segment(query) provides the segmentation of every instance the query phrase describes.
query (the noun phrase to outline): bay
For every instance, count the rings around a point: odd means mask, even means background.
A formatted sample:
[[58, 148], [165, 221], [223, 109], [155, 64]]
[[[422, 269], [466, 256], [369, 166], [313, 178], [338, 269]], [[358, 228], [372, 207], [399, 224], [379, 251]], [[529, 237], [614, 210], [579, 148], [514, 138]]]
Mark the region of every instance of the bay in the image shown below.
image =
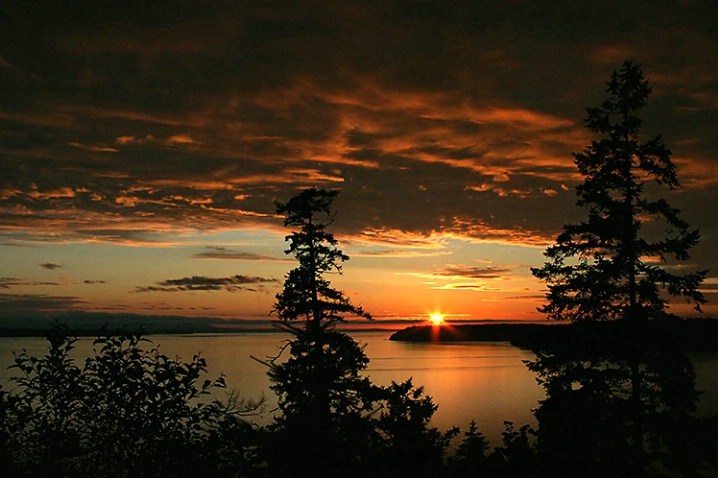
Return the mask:
[[[517, 427], [525, 424], [536, 425], [531, 409], [536, 407], [545, 394], [523, 362], [535, 358], [532, 353], [501, 342], [429, 343], [396, 342], [388, 340], [390, 332], [363, 332], [350, 333], [364, 348], [371, 362], [365, 374], [379, 386], [412, 378], [414, 386], [421, 386], [439, 407], [431, 424], [443, 430], [458, 426], [465, 430], [471, 420], [476, 421], [479, 430], [494, 444], [499, 444], [504, 420], [513, 421]], [[263, 414], [250, 419], [259, 424], [271, 423], [277, 400], [271, 391], [266, 366], [252, 357], [262, 360], [278, 355], [286, 337], [280, 333], [263, 333], [188, 335], [155, 335], [147, 337], [152, 341], [146, 348], [157, 347], [163, 354], [188, 360], [198, 353], [207, 360], [209, 379], [225, 374], [228, 389], [215, 391], [218, 398], [233, 390], [247, 400], [265, 399]], [[690, 355], [697, 372], [697, 388], [704, 391], [699, 406], [699, 414], [718, 414], [718, 353], [710, 352]], [[10, 377], [18, 372], [7, 368], [13, 361], [13, 351], [27, 350], [30, 355], [41, 356], [47, 352], [47, 340], [39, 338], [0, 338], [0, 383], [11, 389]], [[80, 338], [73, 353], [80, 367], [84, 358], [93, 355], [93, 338]]]

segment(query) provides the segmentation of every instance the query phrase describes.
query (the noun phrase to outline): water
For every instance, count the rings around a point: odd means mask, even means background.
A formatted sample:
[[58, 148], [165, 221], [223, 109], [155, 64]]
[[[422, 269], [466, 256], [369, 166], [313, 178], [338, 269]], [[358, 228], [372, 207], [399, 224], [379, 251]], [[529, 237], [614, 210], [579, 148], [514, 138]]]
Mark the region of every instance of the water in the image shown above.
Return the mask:
[[[350, 335], [366, 346], [365, 351], [371, 361], [366, 373], [376, 385], [386, 385], [412, 378], [415, 386], [422, 386], [440, 407], [432, 420], [432, 425], [445, 430], [457, 425], [464, 430], [471, 420], [476, 420], [479, 429], [493, 443], [498, 444], [505, 420], [513, 421], [517, 425], [536, 424], [531, 411], [545, 395], [532, 374], [521, 361], [534, 359], [533, 354], [504, 343], [413, 343], [388, 341], [389, 332], [357, 332]], [[262, 424], [270, 423], [276, 400], [270, 389], [265, 366], [251, 357], [262, 359], [277, 354], [285, 336], [276, 332], [226, 335], [157, 335], [149, 337], [160, 352], [172, 357], [178, 356], [187, 361], [198, 352], [208, 361], [208, 378], [214, 378], [224, 372], [229, 389], [233, 389], [246, 399], [265, 398], [265, 412], [253, 421]], [[699, 413], [718, 414], [718, 353], [712, 352], [692, 355], [698, 378], [698, 390], [706, 390], [701, 399]], [[7, 387], [9, 377], [18, 371], [5, 368], [13, 361], [12, 351], [27, 350], [30, 355], [43, 356], [47, 350], [47, 340], [37, 338], [0, 338], [0, 383]], [[80, 367], [83, 358], [93, 354], [92, 338], [82, 338], [76, 344], [75, 356]]]

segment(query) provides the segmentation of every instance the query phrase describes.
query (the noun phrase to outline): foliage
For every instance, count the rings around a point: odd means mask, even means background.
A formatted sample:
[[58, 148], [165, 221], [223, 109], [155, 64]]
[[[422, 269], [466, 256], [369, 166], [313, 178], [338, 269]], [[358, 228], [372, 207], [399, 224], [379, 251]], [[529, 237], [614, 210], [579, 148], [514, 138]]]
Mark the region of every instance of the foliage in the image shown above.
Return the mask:
[[[626, 61], [607, 83], [608, 98], [597, 108], [587, 108], [586, 127], [599, 136], [582, 152], [574, 154], [574, 162], [585, 182], [577, 187], [578, 206], [588, 209], [587, 221], [566, 225], [554, 244], [544, 252], [550, 261], [531, 272], [548, 283], [547, 304], [539, 309], [553, 319], [581, 322], [625, 318], [600, 334], [580, 333], [597, 329], [575, 329], [571, 341], [544, 346], [536, 342], [537, 360], [527, 363], [546, 390], [547, 397], [535, 411], [539, 424], [536, 449], [539, 467], [546, 476], [640, 476], [669, 470], [692, 477], [700, 466], [711, 459], [710, 449], [715, 447], [715, 437], [704, 433], [706, 422], [693, 416], [697, 396], [693, 368], [667, 330], [675, 326], [667, 309], [667, 297], [682, 297], [698, 309], [705, 299], [698, 288], [708, 271], [674, 274], [674, 262], [688, 260], [688, 252], [699, 241], [699, 233], [679, 218], [680, 212], [654, 193], [662, 186], [672, 190], [680, 186], [670, 150], [663, 145], [660, 136], [641, 143], [639, 110], [646, 105], [651, 89], [639, 66]], [[645, 319], [660, 319], [669, 325], [657, 331], [655, 322]]]
[[671, 151], [662, 144], [660, 136], [645, 142], [640, 142], [639, 135], [642, 123], [637, 113], [646, 103], [651, 90], [638, 65], [626, 61], [619, 71], [613, 73], [607, 89], [608, 97], [599, 107], [587, 109], [586, 128], [602, 137], [594, 141], [582, 152], [574, 154], [574, 162], [585, 182], [577, 187], [578, 206], [588, 208], [588, 219], [578, 224], [567, 224], [555, 243], [544, 252], [549, 260], [542, 268], [531, 268], [532, 274], [548, 283], [548, 304], [539, 309], [552, 319], [597, 320], [630, 317], [638, 319], [667, 317], [665, 294], [682, 297], [695, 303], [697, 310], [705, 300], [698, 288], [708, 271], [700, 271], [683, 275], [672, 274], [664, 265], [669, 259], [681, 261], [688, 259], [688, 251], [699, 241], [699, 233], [679, 218], [680, 211], [671, 207], [665, 199], [650, 199], [645, 184], [665, 185], [671, 190], [679, 186], [675, 165], [670, 159]]
[[454, 432], [441, 433], [427, 424], [437, 408], [421, 388], [414, 388], [410, 381], [385, 387], [375, 386], [368, 378], [360, 376], [370, 362], [362, 347], [348, 335], [335, 330], [334, 326], [349, 316], [371, 317], [367, 312], [351, 303], [341, 292], [333, 289], [325, 275], [342, 272], [341, 264], [349, 259], [337, 246], [338, 242], [326, 229], [334, 220], [331, 204], [338, 192], [309, 188], [278, 207], [277, 212], [285, 216], [285, 225], [300, 228], [286, 237], [290, 244], [287, 254], [294, 254], [300, 265], [288, 273], [273, 310], [279, 319], [279, 327], [292, 334], [285, 348], [289, 350], [289, 358], [280, 363], [281, 354], [268, 362], [272, 390], [277, 394], [279, 415], [271, 427], [265, 452], [268, 465], [274, 473], [295, 476], [367, 476], [401, 476], [410, 469], [414, 476], [432, 476], [443, 466], [443, 455]]
[[366, 418], [373, 406], [376, 390], [367, 379], [359, 376], [369, 362], [362, 348], [349, 336], [334, 330], [334, 324], [349, 315], [371, 317], [359, 307], [354, 306], [341, 292], [333, 288], [325, 276], [330, 273], [342, 273], [341, 264], [349, 258], [337, 247], [338, 241], [326, 229], [333, 221], [332, 202], [338, 191], [310, 188], [293, 197], [285, 204], [277, 204], [277, 212], [285, 216], [284, 225], [299, 228], [285, 238], [291, 245], [285, 252], [295, 256], [300, 265], [288, 273], [281, 293], [277, 294], [274, 311], [279, 320], [279, 326], [293, 335], [287, 342], [289, 357], [279, 364], [279, 356], [266, 362], [272, 390], [277, 394], [279, 415], [272, 427], [265, 455], [270, 467], [280, 473], [291, 473], [299, 476], [308, 475], [319, 467], [329, 474], [363, 462], [362, 450], [370, 449], [373, 442], [371, 427]]
[[325, 331], [321, 333], [298, 331], [294, 339], [289, 342], [289, 358], [282, 364], [271, 364], [268, 374], [272, 381], [271, 389], [278, 395], [278, 409], [281, 413], [271, 427], [270, 446], [267, 451], [269, 464], [278, 474], [281, 470], [301, 476], [320, 465], [327, 473], [358, 464], [364, 459], [361, 451], [371, 447], [371, 426], [365, 419], [365, 414], [371, 410], [376, 391], [367, 378], [360, 377], [360, 373], [366, 366], [368, 359], [359, 345], [347, 335], [336, 331]]
[[285, 363], [267, 362], [273, 389], [277, 394], [284, 424], [294, 416], [311, 416], [313, 421], [324, 426], [344, 415], [364, 411], [369, 401], [364, 395], [369, 389], [368, 381], [359, 377], [359, 373], [366, 368], [369, 361], [361, 347], [348, 336], [333, 330], [335, 324], [349, 314], [370, 317], [368, 313], [350, 303], [343, 293], [332, 288], [325, 275], [331, 272], [341, 273], [341, 263], [349, 259], [337, 246], [338, 241], [325, 229], [334, 219], [330, 206], [338, 192], [312, 188], [303, 191], [284, 204], [277, 204], [277, 213], [285, 215], [285, 225], [300, 227], [285, 238], [291, 244], [286, 254], [294, 254], [300, 265], [288, 273], [281, 293], [277, 294], [277, 300], [273, 311], [278, 315], [280, 326], [291, 333], [293, 337], [288, 343], [290, 357]]
[[311, 407], [315, 416], [340, 415], [365, 410], [368, 404], [362, 399], [370, 387], [368, 379], [360, 377], [360, 372], [365, 369], [369, 361], [362, 348], [348, 335], [335, 331], [329, 331], [313, 337], [307, 331], [300, 331], [290, 345], [290, 356], [286, 362], [270, 369], [269, 375], [273, 383], [271, 387], [279, 397], [279, 408], [283, 413], [284, 418], [303, 413], [305, 407]]
[[303, 191], [284, 204], [277, 204], [277, 213], [285, 216], [284, 226], [300, 227], [298, 231], [293, 232], [284, 239], [291, 244], [285, 253], [294, 255], [299, 263], [298, 267], [290, 271], [286, 278], [282, 292], [276, 296], [277, 300], [273, 311], [284, 325], [291, 330], [291, 323], [304, 320], [304, 328], [315, 330], [330, 328], [338, 321], [343, 321], [346, 315], [361, 316], [367, 318], [372, 317], [360, 307], [355, 306], [339, 291], [333, 288], [324, 275], [334, 272], [342, 274], [341, 264], [350, 258], [336, 247], [338, 241], [325, 228], [335, 220], [330, 206], [338, 191], [310, 188]]
[[429, 396], [424, 395], [423, 387], [414, 387], [411, 378], [401, 383], [392, 382], [389, 386], [381, 388], [381, 411], [376, 426], [382, 440], [381, 446], [374, 457], [382, 466], [383, 473], [387, 476], [438, 476], [443, 469], [445, 453], [451, 441], [460, 431], [456, 428], [443, 432], [436, 428], [430, 426], [430, 421], [438, 407]]
[[674, 342], [670, 333], [662, 336], [653, 333], [650, 322], [625, 321], [609, 335], [595, 337], [577, 334], [572, 342], [537, 349], [537, 359], [528, 363], [529, 370], [535, 372], [547, 395], [534, 412], [539, 423], [537, 449], [547, 476], [639, 476], [652, 470], [675, 471], [684, 476], [692, 476], [704, 464], [715, 460], [715, 434], [704, 433], [711, 421], [694, 417], [698, 395], [695, 386], [695, 373], [690, 362]]
[[18, 391], [6, 392], [2, 399], [2, 436], [6, 456], [4, 465], [18, 476], [194, 476], [236, 476], [236, 472], [252, 468], [254, 430], [243, 418], [257, 409], [257, 405], [244, 403], [234, 398], [225, 404], [216, 399], [208, 403], [198, 400], [215, 388], [225, 388], [224, 379], [198, 381], [206, 371], [206, 360], [196, 355], [189, 363], [165, 356], [156, 349], [144, 350], [140, 344], [148, 341], [137, 335], [101, 335], [95, 342], [95, 355], [87, 359], [83, 367], [78, 367], [70, 355], [76, 341], [57, 326], [49, 336], [50, 348], [46, 357], [38, 358], [23, 352], [16, 355], [13, 367], [20, 372], [13, 380]]
[[463, 439], [452, 456], [449, 461], [449, 467], [454, 477], [470, 477], [486, 475], [487, 467], [487, 452], [489, 448], [489, 441], [479, 432], [475, 421], [471, 421], [468, 429], [463, 434]]
[[534, 436], [537, 432], [528, 425], [523, 425], [516, 431], [512, 422], [504, 421], [505, 430], [501, 433], [503, 446], [496, 448], [490, 456], [490, 476], [511, 477], [519, 476], [524, 478], [535, 477], [542, 477], [537, 454], [534, 444]]

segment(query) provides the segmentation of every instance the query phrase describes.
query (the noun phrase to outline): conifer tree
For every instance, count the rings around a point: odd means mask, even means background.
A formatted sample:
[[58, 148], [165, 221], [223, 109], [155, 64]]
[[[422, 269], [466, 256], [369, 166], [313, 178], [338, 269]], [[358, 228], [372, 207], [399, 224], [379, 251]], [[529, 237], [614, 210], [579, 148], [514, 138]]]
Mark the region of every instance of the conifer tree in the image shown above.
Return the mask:
[[349, 315], [371, 318], [362, 308], [352, 305], [342, 292], [332, 288], [325, 275], [334, 272], [342, 274], [342, 263], [350, 258], [337, 248], [338, 241], [325, 229], [335, 220], [330, 205], [339, 192], [313, 188], [309, 188], [292, 198], [285, 204], [278, 204], [277, 213], [285, 216], [284, 226], [300, 228], [284, 238], [291, 244], [285, 253], [294, 255], [300, 263], [298, 267], [290, 271], [285, 280], [283, 291], [276, 296], [277, 301], [273, 310], [283, 325], [288, 328], [296, 327], [298, 322], [304, 322], [300, 326], [309, 330], [316, 331], [333, 327], [337, 321], [342, 321]]
[[361, 460], [359, 450], [370, 448], [364, 442], [373, 432], [373, 424], [364, 418], [375, 405], [378, 391], [367, 378], [360, 375], [369, 362], [363, 348], [348, 335], [335, 330], [334, 326], [349, 316], [371, 317], [367, 312], [351, 303], [342, 292], [333, 288], [325, 276], [330, 273], [342, 273], [341, 264], [349, 259], [337, 246], [337, 240], [326, 229], [335, 219], [330, 207], [338, 192], [311, 188], [303, 191], [284, 204], [277, 204], [277, 212], [285, 216], [284, 226], [299, 228], [285, 238], [291, 244], [285, 252], [295, 256], [300, 264], [287, 274], [283, 289], [277, 296], [273, 311], [279, 319], [278, 326], [293, 335], [288, 341], [289, 357], [282, 364], [275, 360], [267, 362], [272, 389], [277, 395], [281, 416], [276, 417], [273, 452], [279, 453], [268, 457], [272, 467], [302, 476], [308, 476], [319, 467], [330, 473]]
[[388, 386], [377, 386], [361, 374], [368, 366], [369, 360], [362, 347], [352, 337], [335, 329], [335, 324], [353, 316], [371, 319], [370, 314], [350, 302], [342, 292], [333, 288], [325, 275], [342, 272], [341, 264], [349, 258], [337, 247], [338, 241], [325, 229], [335, 220], [331, 205], [338, 192], [309, 188], [277, 207], [278, 213], [285, 216], [285, 225], [298, 229], [285, 238], [291, 245], [285, 252], [295, 256], [300, 265], [287, 274], [283, 289], [278, 295], [273, 312], [279, 319], [279, 326], [291, 334], [288, 344], [289, 355], [286, 361], [268, 360], [271, 389], [278, 395], [278, 408], [281, 412], [270, 429], [270, 446], [266, 448], [266, 460], [274, 476], [321, 477], [411, 476], [420, 477], [442, 476], [443, 458], [450, 441], [459, 432], [454, 429], [443, 432], [429, 425], [430, 420], [437, 408], [430, 397], [425, 395], [422, 387], [414, 387], [411, 379]]
[[642, 123], [637, 113], [646, 103], [651, 89], [639, 66], [627, 61], [619, 71], [613, 73], [606, 90], [608, 97], [599, 107], [587, 108], [586, 128], [600, 137], [579, 153], [574, 153], [574, 161], [584, 181], [577, 189], [578, 198], [577, 205], [588, 209], [588, 218], [581, 223], [566, 225], [553, 246], [544, 251], [549, 260], [540, 268], [530, 269], [535, 276], [548, 282], [547, 304], [539, 310], [552, 319], [577, 321], [623, 318], [642, 319], [667, 317], [667, 296], [678, 296], [694, 303], [698, 311], [705, 300], [698, 288], [707, 271], [699, 271], [682, 275], [671, 273], [666, 265], [669, 260], [685, 261], [689, 258], [688, 252], [699, 240], [699, 233], [680, 218], [680, 211], [670, 206], [666, 199], [649, 197], [645, 187], [652, 182], [672, 190], [680, 186], [670, 152], [659, 136], [642, 143], [639, 136]]
[[[644, 476], [651, 465], [660, 462], [667, 470], [682, 468], [687, 477], [701, 466], [701, 459], [689, 460], [687, 450], [699, 450], [701, 422], [691, 416], [697, 399], [694, 370], [672, 338], [679, 321], [649, 322], [672, 317], [667, 309], [669, 297], [682, 297], [698, 309], [705, 299], [698, 288], [708, 271], [675, 274], [675, 262], [689, 260], [689, 250], [699, 242], [699, 233], [680, 218], [680, 212], [657, 194], [661, 187], [672, 190], [680, 186], [670, 152], [659, 136], [643, 143], [640, 137], [641, 123], [638, 113], [652, 91], [639, 66], [626, 61], [607, 83], [607, 98], [600, 106], [587, 109], [586, 128], [600, 137], [573, 157], [584, 182], [577, 187], [578, 206], [588, 209], [588, 218], [580, 223], [566, 225], [554, 244], [544, 252], [549, 260], [540, 268], [531, 268], [533, 275], [548, 282], [547, 304], [538, 309], [552, 319], [576, 321], [566, 341], [536, 345], [537, 360], [528, 363], [528, 368], [537, 374], [548, 396], [534, 412], [538, 420], [538, 451], [553, 476]], [[589, 322], [624, 318], [599, 327]]]

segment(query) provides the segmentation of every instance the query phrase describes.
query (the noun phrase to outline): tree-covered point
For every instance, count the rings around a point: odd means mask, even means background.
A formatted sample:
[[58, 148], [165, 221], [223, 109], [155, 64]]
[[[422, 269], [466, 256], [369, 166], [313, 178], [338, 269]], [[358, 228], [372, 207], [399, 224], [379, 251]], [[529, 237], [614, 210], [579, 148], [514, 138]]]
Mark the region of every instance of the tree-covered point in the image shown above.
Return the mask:
[[626, 61], [619, 71], [613, 73], [606, 90], [608, 97], [600, 106], [587, 109], [586, 128], [599, 136], [584, 151], [574, 154], [574, 162], [585, 182], [577, 187], [578, 205], [587, 209], [588, 218], [580, 223], [566, 225], [553, 246], [544, 251], [548, 260], [541, 268], [531, 268], [532, 273], [548, 285], [547, 304], [539, 309], [553, 320], [600, 320], [621, 318], [642, 319], [668, 317], [666, 296], [681, 297], [695, 304], [697, 310], [706, 300], [698, 288], [708, 271], [697, 271], [681, 275], [673, 273], [668, 261], [686, 261], [689, 257], [689, 251], [699, 240], [699, 233], [680, 218], [680, 212], [663, 199], [647, 193], [646, 184], [653, 183], [672, 189], [679, 186], [675, 165], [671, 160], [671, 151], [662, 143], [660, 135], [643, 143], [640, 138], [641, 120], [637, 113], [647, 102], [651, 89], [639, 66]]

